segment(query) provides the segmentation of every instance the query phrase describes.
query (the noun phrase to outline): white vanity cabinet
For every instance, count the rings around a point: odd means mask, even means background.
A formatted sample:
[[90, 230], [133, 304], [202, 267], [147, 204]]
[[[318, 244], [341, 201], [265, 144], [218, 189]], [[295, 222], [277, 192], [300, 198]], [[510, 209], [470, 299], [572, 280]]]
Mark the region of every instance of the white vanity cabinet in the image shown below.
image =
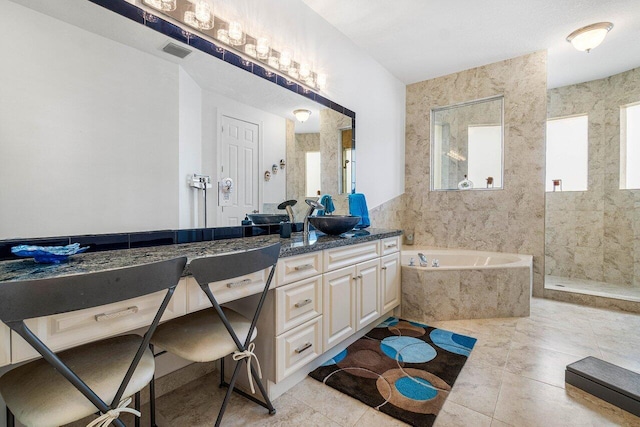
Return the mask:
[[394, 308], [400, 305], [401, 297], [401, 279], [400, 274], [401, 270], [400, 263], [400, 252], [397, 252], [384, 256], [380, 260], [380, 268], [381, 272], [380, 285], [380, 314], [385, 313]]
[[361, 263], [356, 266], [356, 278], [355, 282], [356, 294], [356, 330], [361, 330], [372, 322], [379, 318], [383, 313], [380, 309], [380, 302], [381, 296], [379, 290], [381, 279], [380, 260], [377, 258], [372, 260]]
[[324, 329], [323, 346], [323, 351], [326, 351], [357, 331], [356, 306], [356, 266], [351, 266], [323, 274], [323, 306], [324, 316], [323, 325]]

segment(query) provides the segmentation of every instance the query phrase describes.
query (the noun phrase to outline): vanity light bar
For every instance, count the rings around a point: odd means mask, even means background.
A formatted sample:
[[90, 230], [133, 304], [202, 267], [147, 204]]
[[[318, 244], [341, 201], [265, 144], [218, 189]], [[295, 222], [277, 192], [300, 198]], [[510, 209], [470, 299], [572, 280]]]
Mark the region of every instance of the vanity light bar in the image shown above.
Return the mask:
[[[325, 88], [327, 79], [325, 75], [312, 70], [307, 62], [295, 61], [293, 53], [288, 48], [275, 49], [270, 45], [268, 37], [258, 37], [245, 33], [242, 26], [238, 21], [226, 20], [219, 16], [214, 14], [213, 3], [209, 0], [138, 0], [144, 5], [186, 27], [185, 31], [191, 31], [225, 45], [225, 49], [229, 48], [240, 54], [244, 65], [248, 65], [252, 62], [264, 66], [273, 71], [267, 71], [269, 77], [277, 73], [289, 81], [295, 81], [313, 90], [321, 90]], [[219, 47], [219, 52], [225, 50]], [[171, 7], [166, 6], [171, 3]]]

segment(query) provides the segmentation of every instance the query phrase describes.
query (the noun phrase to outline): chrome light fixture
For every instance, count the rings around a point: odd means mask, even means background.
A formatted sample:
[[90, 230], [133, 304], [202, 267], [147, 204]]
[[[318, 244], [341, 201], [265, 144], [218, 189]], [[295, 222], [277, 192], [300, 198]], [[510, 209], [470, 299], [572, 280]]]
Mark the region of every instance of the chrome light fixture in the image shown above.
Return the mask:
[[590, 50], [598, 46], [602, 43], [609, 31], [613, 28], [613, 24], [610, 22], [601, 22], [586, 26], [576, 30], [565, 39], [572, 44], [577, 50], [582, 51], [590, 52]]
[[[266, 34], [252, 35], [247, 33], [242, 22], [235, 18], [225, 18], [216, 14], [214, 20], [214, 0], [134, 0], [141, 3], [183, 25], [183, 32], [187, 38], [193, 32], [225, 45], [223, 49], [218, 43], [217, 51], [222, 52], [227, 49], [239, 53], [242, 58], [242, 63], [247, 66], [252, 63], [260, 66], [264, 66], [266, 74], [271, 78], [276, 73], [285, 78], [287, 84], [292, 86], [294, 81], [314, 90], [325, 90], [327, 77], [313, 70], [310, 62], [298, 60], [300, 52], [293, 52], [288, 46], [274, 47], [270, 40], [274, 40]], [[143, 12], [152, 17], [151, 11]]]
[[300, 123], [303, 123], [310, 118], [311, 112], [310, 110], [302, 109], [297, 109], [293, 111], [293, 113], [296, 118]]

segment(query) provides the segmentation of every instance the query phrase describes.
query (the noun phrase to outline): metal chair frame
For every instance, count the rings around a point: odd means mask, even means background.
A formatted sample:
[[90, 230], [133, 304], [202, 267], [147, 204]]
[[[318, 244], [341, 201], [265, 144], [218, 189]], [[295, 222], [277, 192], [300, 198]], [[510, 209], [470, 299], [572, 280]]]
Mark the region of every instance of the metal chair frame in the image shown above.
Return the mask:
[[[135, 266], [84, 274], [26, 281], [5, 282], [0, 287], [0, 318], [9, 328], [17, 333], [94, 405], [102, 413], [117, 408], [129, 383], [174, 292], [186, 264], [186, 257]], [[117, 391], [113, 401], [109, 404], [104, 401], [44, 343], [27, 327], [24, 320], [32, 318], [47, 316], [109, 304], [158, 292], [163, 290], [167, 292], [132, 361]], [[7, 427], [15, 426], [15, 418], [7, 406]], [[124, 423], [118, 418], [112, 421], [117, 427], [125, 427]], [[135, 398], [136, 409], [140, 408], [140, 396], [137, 392]], [[139, 420], [136, 416], [136, 426], [139, 426]]]
[[[239, 253], [194, 259], [189, 265], [189, 269], [197, 282], [208, 298], [240, 352], [244, 352], [249, 345], [273, 278], [280, 250], [280, 242], [266, 247]], [[241, 342], [212, 292], [209, 283], [236, 278], [262, 270], [271, 267], [265, 286], [262, 291], [244, 343]], [[229, 383], [224, 382], [224, 356], [221, 360], [221, 375], [220, 386], [228, 387], [216, 421], [215, 426], [219, 426], [233, 391], [268, 409], [271, 416], [277, 412], [269, 398], [261, 380], [252, 365], [250, 372], [264, 399], [264, 402], [240, 390], [235, 389], [235, 383], [243, 363], [249, 363], [246, 359], [242, 359], [237, 362]], [[151, 427], [156, 427], [155, 421], [154, 380], [151, 382]]]

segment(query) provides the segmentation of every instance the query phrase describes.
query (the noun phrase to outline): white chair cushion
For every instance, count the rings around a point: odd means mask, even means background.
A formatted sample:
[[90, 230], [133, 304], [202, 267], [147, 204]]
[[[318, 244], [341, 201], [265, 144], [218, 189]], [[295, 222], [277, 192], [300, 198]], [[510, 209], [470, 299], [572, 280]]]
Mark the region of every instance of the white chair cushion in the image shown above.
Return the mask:
[[[60, 426], [81, 419], [97, 412], [97, 408], [47, 362], [42, 359], [38, 359], [10, 371], [0, 378], [0, 393], [8, 406], [20, 422], [28, 426]], [[124, 335], [88, 344], [59, 353], [59, 357], [73, 371], [107, 404], [111, 403], [142, 341], [142, 337], [135, 335]], [[144, 388], [151, 380], [155, 367], [153, 354], [147, 348], [122, 397], [129, 397]]]
[[[206, 362], [219, 359], [236, 351], [237, 347], [215, 310], [210, 308], [183, 316], [169, 321], [160, 325], [151, 340], [152, 344], [188, 360], [196, 362]], [[222, 308], [238, 338], [244, 345], [251, 323], [247, 318], [228, 308]], [[257, 328], [255, 328], [251, 338], [252, 342], [257, 335]]]

